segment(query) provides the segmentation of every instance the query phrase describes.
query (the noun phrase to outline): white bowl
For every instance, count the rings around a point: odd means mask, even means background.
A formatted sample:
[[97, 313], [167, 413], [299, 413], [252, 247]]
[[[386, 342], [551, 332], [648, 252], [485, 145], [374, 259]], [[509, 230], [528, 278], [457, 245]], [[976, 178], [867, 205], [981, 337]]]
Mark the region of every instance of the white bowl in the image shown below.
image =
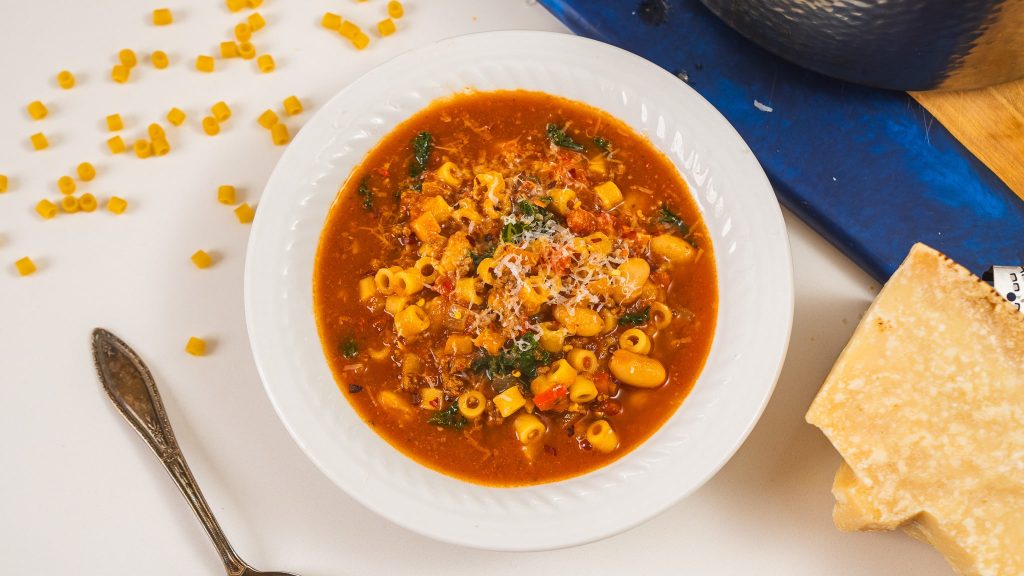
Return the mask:
[[[710, 104], [673, 75], [630, 53], [602, 43], [568, 35], [534, 32], [495, 32], [453, 38], [402, 55], [364, 75], [329, 101], [303, 128], [281, 158], [264, 191], [251, 233], [245, 272], [245, 304], [251, 346], [269, 398], [294, 439], [318, 467], [352, 497], [399, 525], [441, 541], [494, 550], [539, 550], [570, 546], [606, 537], [643, 522], [697, 489], [720, 469], [746, 438], [769, 400], [788, 346], [793, 310], [792, 272], [786, 229], [770, 184], [748, 146]], [[593, 105], [628, 123], [668, 156], [687, 181], [704, 217], [715, 248], [720, 296], [717, 329], [704, 371], [680, 409], [646, 442], [611, 465], [569, 480], [522, 488], [494, 488], [466, 483], [431, 470], [400, 454], [364, 423], [339, 391], [323, 354], [313, 314], [312, 285], [314, 259], [322, 225], [343, 181], [383, 135], [436, 98], [465, 90], [524, 89], [546, 92]]]

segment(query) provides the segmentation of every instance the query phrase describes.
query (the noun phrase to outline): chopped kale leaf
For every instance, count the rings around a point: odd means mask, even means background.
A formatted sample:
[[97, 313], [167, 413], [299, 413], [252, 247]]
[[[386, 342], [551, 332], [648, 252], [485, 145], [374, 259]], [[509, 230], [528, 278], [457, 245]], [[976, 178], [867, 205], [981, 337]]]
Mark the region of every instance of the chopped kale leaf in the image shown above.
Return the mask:
[[470, 256], [474, 270], [484, 259], [493, 257], [495, 249], [495, 245], [489, 245], [477, 251], [471, 252]]
[[358, 192], [362, 199], [362, 206], [367, 211], [373, 211], [373, 194], [369, 187], [367, 180], [364, 178], [359, 185]]
[[358, 354], [358, 346], [354, 338], [350, 337], [340, 343], [339, 349], [343, 356], [350, 359], [356, 357]]
[[546, 133], [549, 140], [557, 146], [580, 152], [585, 152], [585, 147], [577, 142], [564, 131], [564, 129], [555, 124], [548, 124], [546, 128]]
[[428, 423], [433, 425], [455, 429], [461, 429], [468, 423], [467, 419], [459, 412], [458, 404], [453, 402], [450, 406], [437, 412], [428, 419]]
[[633, 313], [625, 314], [619, 318], [618, 323], [624, 326], [640, 326], [646, 324], [649, 318], [650, 306], [647, 306], [641, 310]]
[[416, 179], [420, 179], [425, 171], [433, 148], [432, 135], [428, 132], [423, 131], [417, 134], [410, 144], [413, 151], [413, 156], [409, 170], [410, 176]]
[[[536, 377], [537, 369], [542, 366], [549, 364], [553, 355], [539, 346], [536, 334], [529, 333], [517, 339], [508, 342], [495, 356], [481, 350], [471, 363], [471, 370], [484, 375], [489, 379], [494, 379], [499, 376], [512, 375], [524, 382], [530, 382]], [[516, 377], [515, 372], [519, 373]]]

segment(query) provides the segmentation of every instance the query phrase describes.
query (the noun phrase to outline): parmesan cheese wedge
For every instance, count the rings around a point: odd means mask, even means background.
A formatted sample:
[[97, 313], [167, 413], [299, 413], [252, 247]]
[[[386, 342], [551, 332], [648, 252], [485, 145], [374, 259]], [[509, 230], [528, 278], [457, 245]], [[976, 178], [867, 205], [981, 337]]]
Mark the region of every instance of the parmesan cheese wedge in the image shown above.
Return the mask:
[[1024, 576], [1024, 315], [977, 277], [933, 249], [917, 243], [868, 310], [807, 413], [807, 421], [821, 429], [845, 460], [838, 470], [833, 487], [835, 499], [834, 522], [840, 530], [892, 530], [899, 527], [938, 548], [958, 574], [966, 576]]

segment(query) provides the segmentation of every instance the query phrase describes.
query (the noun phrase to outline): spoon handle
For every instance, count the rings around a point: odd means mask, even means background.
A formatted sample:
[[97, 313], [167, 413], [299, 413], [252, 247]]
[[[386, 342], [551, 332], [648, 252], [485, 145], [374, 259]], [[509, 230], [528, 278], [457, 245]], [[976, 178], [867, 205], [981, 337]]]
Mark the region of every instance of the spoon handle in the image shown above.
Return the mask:
[[228, 573], [233, 576], [244, 574], [251, 569], [237, 554], [227, 540], [197, 484], [178, 445], [155, 383], [148, 369], [139, 357], [128, 345], [108, 331], [98, 328], [93, 331], [92, 340], [94, 359], [101, 383], [116, 408], [140, 435], [160, 460], [190, 505], [215, 546]]

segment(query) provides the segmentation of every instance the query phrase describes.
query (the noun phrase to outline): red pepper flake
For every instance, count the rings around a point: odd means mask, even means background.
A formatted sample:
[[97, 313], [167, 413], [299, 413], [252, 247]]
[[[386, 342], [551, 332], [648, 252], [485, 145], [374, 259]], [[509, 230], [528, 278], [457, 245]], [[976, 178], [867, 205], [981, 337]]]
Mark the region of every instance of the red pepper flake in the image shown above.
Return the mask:
[[354, 394], [362, 391], [363, 387], [359, 385], [355, 384], [350, 384], [348, 388], [348, 390], [350, 394]]
[[389, 172], [387, 168], [383, 167], [379, 167], [375, 169], [375, 171], [378, 175], [385, 178], [389, 176]]
[[552, 456], [557, 456], [557, 449], [554, 447], [547, 444], [544, 444], [544, 452]]

